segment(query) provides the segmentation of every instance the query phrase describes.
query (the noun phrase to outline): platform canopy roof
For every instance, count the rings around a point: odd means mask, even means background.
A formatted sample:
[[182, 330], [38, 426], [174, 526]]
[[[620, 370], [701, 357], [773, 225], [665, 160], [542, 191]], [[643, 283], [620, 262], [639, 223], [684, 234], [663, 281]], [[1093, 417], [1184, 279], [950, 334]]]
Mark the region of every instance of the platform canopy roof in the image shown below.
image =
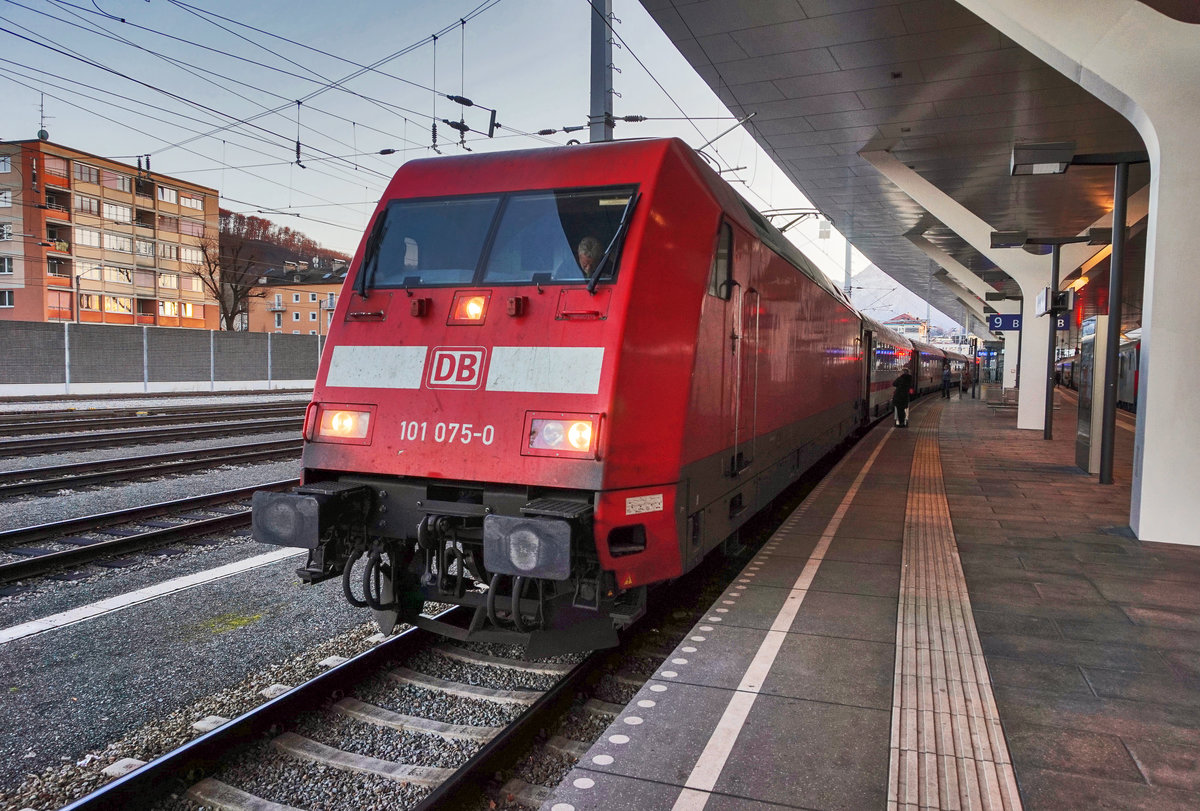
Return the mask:
[[[1010, 177], [1010, 160], [1014, 143], [1075, 141], [1077, 154], [1140, 151], [1146, 149], [1133, 126], [1116, 112], [952, 0], [640, 0], [680, 51], [735, 115], [756, 114], [746, 127], [791, 179], [867, 258], [910, 290], [953, 317], [962, 311], [957, 299], [941, 284], [930, 285], [930, 259], [905, 236], [920, 233], [999, 290], [1017, 296], [1017, 286], [1002, 272], [883, 177], [858, 152], [885, 149], [998, 230], [1022, 230], [1036, 236], [1075, 236], [1111, 210], [1114, 172], [1110, 167], [1073, 166], [1064, 176]], [[1149, 183], [1148, 168], [1135, 166], [1130, 179], [1130, 193]]]

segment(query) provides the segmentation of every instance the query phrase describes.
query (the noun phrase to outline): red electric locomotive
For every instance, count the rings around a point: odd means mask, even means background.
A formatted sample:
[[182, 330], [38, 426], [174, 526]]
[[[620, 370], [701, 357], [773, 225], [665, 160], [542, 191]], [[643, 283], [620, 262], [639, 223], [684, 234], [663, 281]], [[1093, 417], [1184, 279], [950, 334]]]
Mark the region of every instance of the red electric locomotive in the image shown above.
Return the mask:
[[[256, 539], [310, 550], [300, 576], [310, 583], [341, 576], [348, 600], [374, 610], [386, 632], [403, 620], [456, 638], [523, 643], [535, 653], [615, 645], [615, 629], [643, 612], [647, 585], [684, 574], [818, 459], [860, 427], [870, 411], [861, 319], [834, 285], [681, 141], [673, 138], [411, 161], [398, 171], [377, 208], [337, 306], [304, 429], [303, 485], [290, 494], [258, 492], [253, 515]], [[425, 599], [471, 607], [469, 622], [453, 626], [417, 616]]]

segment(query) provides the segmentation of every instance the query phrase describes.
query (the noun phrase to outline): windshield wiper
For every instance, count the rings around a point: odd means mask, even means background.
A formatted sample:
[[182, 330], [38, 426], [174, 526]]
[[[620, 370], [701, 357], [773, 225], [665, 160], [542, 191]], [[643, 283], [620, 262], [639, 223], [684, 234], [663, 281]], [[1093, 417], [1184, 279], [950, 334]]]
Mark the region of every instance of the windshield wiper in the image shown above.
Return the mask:
[[595, 290], [603, 271], [621, 240], [630, 220], [633, 211], [641, 195], [635, 192], [630, 198], [624, 210], [618, 227], [604, 253], [598, 262], [594, 271], [588, 281], [587, 288], [589, 293], [594, 294]]
[[368, 277], [373, 276], [377, 267], [381, 245], [390, 223], [387, 210], [385, 210], [375, 225], [365, 247], [363, 260], [357, 280], [357, 291], [361, 298], [366, 298], [369, 292]]

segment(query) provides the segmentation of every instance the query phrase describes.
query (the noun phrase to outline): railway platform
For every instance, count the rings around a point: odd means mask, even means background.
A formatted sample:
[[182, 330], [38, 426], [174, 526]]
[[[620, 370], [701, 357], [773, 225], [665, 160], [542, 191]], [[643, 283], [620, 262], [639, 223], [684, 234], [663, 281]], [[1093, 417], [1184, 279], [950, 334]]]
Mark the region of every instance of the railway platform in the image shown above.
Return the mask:
[[557, 789], [543, 809], [938, 808], [1200, 808], [1200, 549], [1138, 542], [1127, 529], [1133, 435], [1128, 422], [1117, 430], [1115, 485], [1102, 487], [1074, 466], [1074, 410], [1067, 399], [1055, 415], [1055, 440], [1016, 430], [1014, 415], [988, 410], [986, 400], [923, 398], [905, 430], [882, 422], [850, 452], [774, 534]]

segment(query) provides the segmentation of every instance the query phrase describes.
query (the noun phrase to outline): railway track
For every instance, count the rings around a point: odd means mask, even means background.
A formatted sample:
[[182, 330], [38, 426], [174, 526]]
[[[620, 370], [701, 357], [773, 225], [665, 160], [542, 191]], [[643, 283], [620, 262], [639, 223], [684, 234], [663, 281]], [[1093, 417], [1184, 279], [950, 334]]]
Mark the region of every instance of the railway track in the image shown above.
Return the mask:
[[[459, 807], [531, 745], [541, 732], [572, 705], [578, 690], [610, 653], [601, 652], [564, 661], [528, 662], [452, 645], [421, 629], [412, 628], [302, 684], [65, 807], [74, 810], [150, 808], [169, 791], [207, 807], [289, 809], [284, 798], [259, 796], [255, 775], [277, 767], [273, 760], [283, 758], [291, 768], [306, 769], [317, 763], [334, 772], [343, 807], [361, 792], [371, 792], [385, 807], [425, 809]], [[422, 692], [426, 707], [440, 703], [488, 704], [504, 722], [499, 724], [452, 723], [418, 715]], [[415, 736], [425, 744], [427, 758], [446, 765], [422, 765], [371, 756], [372, 740], [383, 729], [398, 740]], [[502, 690], [425, 673], [436, 659], [470, 681], [498, 680], [526, 685]], [[584, 741], [559, 740], [554, 743], [577, 756], [590, 745]], [[390, 708], [354, 697], [378, 695]], [[446, 617], [464, 609], [454, 608], [439, 616]]]
[[[127, 509], [0, 532], [0, 550], [12, 560], [0, 565], [0, 585], [145, 549], [155, 548], [214, 532], [245, 527], [250, 524], [249, 500], [255, 491], [266, 489], [279, 490], [294, 486], [299, 482], [291, 479], [181, 500]], [[56, 548], [33, 548], [28, 545], [39, 542]], [[215, 514], [196, 516], [197, 510]]]
[[246, 417], [288, 416], [303, 417], [307, 403], [276, 403], [208, 408], [187, 407], [183, 406], [115, 409], [98, 411], [65, 411], [0, 414], [0, 434], [8, 436], [24, 436], [131, 427], [157, 426], [183, 423], [194, 424], [225, 421]]
[[298, 439], [145, 455], [115, 459], [0, 472], [0, 497], [146, 477], [178, 473], [228, 464], [237, 464], [284, 458], [300, 451], [303, 443]]
[[72, 450], [80, 450], [157, 442], [188, 440], [210, 437], [281, 431], [299, 431], [302, 426], [302, 416], [283, 416], [225, 422], [214, 425], [174, 425], [145, 429], [112, 429], [67, 436], [38, 436], [15, 439], [0, 440], [0, 456], [27, 455]]

